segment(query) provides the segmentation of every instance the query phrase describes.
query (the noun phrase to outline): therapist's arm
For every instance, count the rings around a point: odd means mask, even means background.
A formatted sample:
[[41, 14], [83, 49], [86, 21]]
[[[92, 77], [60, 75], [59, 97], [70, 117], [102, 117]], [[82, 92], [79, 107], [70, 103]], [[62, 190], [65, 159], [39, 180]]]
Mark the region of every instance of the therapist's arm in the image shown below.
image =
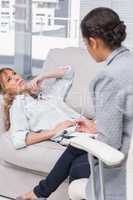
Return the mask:
[[124, 96], [121, 95], [122, 88], [121, 87], [117, 81], [112, 78], [107, 76], [103, 76], [96, 81], [93, 88], [94, 90], [95, 108], [96, 114], [95, 112], [96, 125], [96, 129], [97, 137], [96, 139], [108, 144], [109, 145], [117, 149], [120, 149], [122, 143], [123, 135], [123, 108], [121, 108], [121, 102], [123, 102]]
[[94, 97], [95, 103], [95, 114], [96, 124], [92, 121], [88, 120], [84, 118], [78, 119], [77, 122], [82, 126], [80, 127], [84, 129], [84, 132], [92, 133], [96, 133], [97, 135], [96, 139], [108, 144], [109, 145], [117, 149], [120, 149], [122, 143], [123, 125], [123, 111], [122, 113], [123, 107], [121, 110], [119, 103], [122, 102], [124, 97], [120, 95], [121, 93], [121, 88], [116, 81], [111, 78], [107, 76], [103, 76], [103, 78], [100, 77], [97, 81], [94, 82], [92, 90], [93, 90]]

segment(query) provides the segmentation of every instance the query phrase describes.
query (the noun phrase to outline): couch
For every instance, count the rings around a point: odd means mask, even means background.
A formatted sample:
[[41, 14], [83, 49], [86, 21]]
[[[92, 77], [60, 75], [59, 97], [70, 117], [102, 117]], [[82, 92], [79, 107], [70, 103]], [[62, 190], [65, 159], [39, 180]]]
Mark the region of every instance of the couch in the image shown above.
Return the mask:
[[[13, 198], [27, 191], [30, 191], [41, 179], [47, 175], [54, 165], [57, 160], [61, 155], [65, 149], [65, 147], [50, 141], [46, 141], [33, 145], [27, 147], [20, 150], [15, 150], [11, 142], [10, 137], [10, 131], [5, 132], [3, 123], [2, 96], [0, 98], [0, 147], [0, 195], [4, 195]], [[79, 112], [83, 111], [85, 116], [91, 118], [93, 117], [93, 105], [90, 98], [88, 88], [90, 82], [93, 78], [103, 67], [103, 63], [97, 65], [88, 54], [88, 52], [84, 49], [73, 47], [63, 49], [52, 49], [49, 53], [46, 60], [43, 65], [41, 73], [45, 72], [51, 68], [68, 64], [72, 66], [75, 70], [75, 76], [74, 80], [73, 85], [66, 99], [66, 103], [72, 108]], [[55, 200], [68, 200], [68, 184], [67, 179], [58, 189], [58, 190], [51, 195], [48, 199]]]

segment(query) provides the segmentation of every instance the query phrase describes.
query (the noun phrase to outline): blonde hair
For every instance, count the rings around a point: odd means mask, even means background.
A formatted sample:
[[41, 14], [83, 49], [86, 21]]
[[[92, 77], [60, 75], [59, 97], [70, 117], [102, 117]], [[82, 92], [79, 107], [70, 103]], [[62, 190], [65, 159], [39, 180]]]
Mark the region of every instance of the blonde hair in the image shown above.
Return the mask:
[[3, 76], [6, 70], [14, 71], [13, 69], [9, 68], [4, 68], [0, 69], [0, 93], [3, 94], [3, 98], [4, 102], [3, 105], [4, 115], [5, 129], [8, 130], [9, 130], [10, 126], [10, 108], [12, 104], [15, 97], [15, 95], [13, 96], [6, 93], [5, 85], [4, 84], [3, 80]]
[[[4, 68], [0, 69], [0, 94], [4, 95], [3, 96], [3, 98], [4, 104], [3, 102], [4, 117], [5, 129], [8, 130], [9, 130], [10, 126], [10, 108], [12, 105], [15, 98], [17, 94], [12, 95], [8, 93], [7, 92], [4, 84], [3, 77], [4, 73], [6, 75], [5, 71], [8, 70], [14, 72], [16, 72], [12, 69], [7, 67], [8, 68]], [[34, 98], [36, 98], [29, 89], [26, 89], [19, 94], [27, 94], [33, 97]]]

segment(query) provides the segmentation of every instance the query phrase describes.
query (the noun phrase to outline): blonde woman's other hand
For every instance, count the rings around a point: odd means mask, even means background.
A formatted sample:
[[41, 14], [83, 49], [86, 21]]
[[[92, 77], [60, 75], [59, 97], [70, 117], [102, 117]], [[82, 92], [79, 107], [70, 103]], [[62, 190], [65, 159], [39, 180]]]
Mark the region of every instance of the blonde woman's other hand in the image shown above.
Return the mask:
[[75, 121], [67, 120], [63, 122], [62, 122], [55, 126], [54, 130], [55, 134], [60, 132], [63, 131], [63, 130], [73, 126], [76, 126], [76, 122]]

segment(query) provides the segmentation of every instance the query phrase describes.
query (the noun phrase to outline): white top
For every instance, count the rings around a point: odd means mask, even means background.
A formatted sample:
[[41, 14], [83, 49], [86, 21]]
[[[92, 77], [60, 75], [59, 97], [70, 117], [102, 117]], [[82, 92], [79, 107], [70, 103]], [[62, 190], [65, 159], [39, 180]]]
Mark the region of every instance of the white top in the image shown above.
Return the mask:
[[77, 113], [71, 110], [63, 101], [71, 86], [74, 74], [72, 70], [70, 70], [66, 72], [66, 73], [62, 78], [58, 79], [56, 79], [56, 81], [53, 85], [49, 90], [48, 95], [46, 95], [43, 91], [42, 94], [42, 98], [39, 98], [35, 99], [32, 97], [28, 95], [17, 95], [10, 110], [11, 131], [11, 135], [12, 141], [16, 149], [22, 148], [26, 146], [26, 142], [25, 142], [27, 134], [31, 132], [38, 132], [42, 130], [49, 130], [56, 126], [59, 123], [72, 118], [72, 117], [76, 117]]

